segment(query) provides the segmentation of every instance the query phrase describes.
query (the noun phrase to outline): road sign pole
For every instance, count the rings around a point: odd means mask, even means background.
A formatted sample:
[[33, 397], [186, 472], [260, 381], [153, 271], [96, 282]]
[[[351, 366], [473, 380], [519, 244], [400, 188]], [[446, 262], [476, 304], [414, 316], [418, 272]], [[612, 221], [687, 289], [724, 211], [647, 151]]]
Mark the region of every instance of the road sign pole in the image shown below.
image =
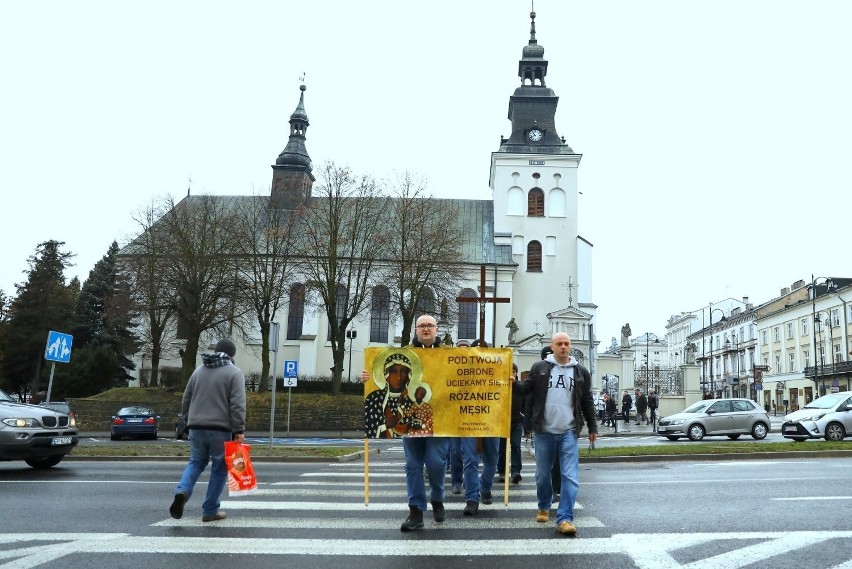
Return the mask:
[[272, 380], [271, 399], [270, 422], [270, 450], [273, 446], [274, 430], [274, 424], [276, 401], [277, 368], [277, 350], [275, 350], [273, 358], [273, 369]]
[[51, 399], [52, 384], [53, 382], [55, 367], [56, 363], [52, 361], [50, 374], [49, 378], [49, 382], [46, 397], [46, 402], [49, 403]]
[[289, 437], [290, 431], [290, 405], [291, 401], [292, 387], [288, 387], [288, 401], [287, 422], [287, 431]]
[[270, 421], [270, 451], [273, 447], [275, 411], [276, 401], [277, 367], [277, 358], [279, 338], [279, 334], [280, 324], [273, 322], [270, 327], [270, 341], [274, 354], [273, 358], [272, 379], [271, 398]]

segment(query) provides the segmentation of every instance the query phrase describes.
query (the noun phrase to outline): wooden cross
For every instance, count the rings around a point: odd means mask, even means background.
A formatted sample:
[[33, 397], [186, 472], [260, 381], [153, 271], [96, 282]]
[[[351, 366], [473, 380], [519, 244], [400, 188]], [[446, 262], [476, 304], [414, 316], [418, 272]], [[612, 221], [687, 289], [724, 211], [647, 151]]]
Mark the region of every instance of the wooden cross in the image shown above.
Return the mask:
[[[485, 296], [485, 275], [486, 267], [481, 264], [480, 271], [480, 280], [479, 297], [474, 298], [468, 297], [457, 297], [457, 302], [477, 302], [479, 305], [479, 341], [485, 341], [485, 307], [486, 303], [509, 303], [511, 299], [507, 298], [501, 298], [493, 297], [489, 298]], [[496, 293], [496, 285], [495, 287], [495, 295]]]

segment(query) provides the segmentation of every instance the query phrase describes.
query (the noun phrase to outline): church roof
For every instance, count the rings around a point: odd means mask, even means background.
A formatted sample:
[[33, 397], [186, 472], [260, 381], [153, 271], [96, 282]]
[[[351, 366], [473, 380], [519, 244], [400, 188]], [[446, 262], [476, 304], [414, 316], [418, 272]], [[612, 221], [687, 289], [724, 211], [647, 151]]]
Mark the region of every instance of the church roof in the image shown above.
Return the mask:
[[[475, 264], [517, 265], [512, 257], [510, 245], [494, 245], [494, 221], [493, 202], [489, 200], [450, 199], [444, 200], [432, 198], [458, 209], [458, 216], [454, 219], [463, 237], [461, 262]], [[216, 196], [188, 195], [174, 207], [183, 207], [195, 200], [211, 198], [217, 201], [226, 210], [240, 211], [243, 205], [252, 200], [269, 200], [269, 196]], [[132, 254], [140, 250], [132, 243], [122, 250], [122, 254]], [[308, 205], [313, 201], [321, 198], [309, 198]]]

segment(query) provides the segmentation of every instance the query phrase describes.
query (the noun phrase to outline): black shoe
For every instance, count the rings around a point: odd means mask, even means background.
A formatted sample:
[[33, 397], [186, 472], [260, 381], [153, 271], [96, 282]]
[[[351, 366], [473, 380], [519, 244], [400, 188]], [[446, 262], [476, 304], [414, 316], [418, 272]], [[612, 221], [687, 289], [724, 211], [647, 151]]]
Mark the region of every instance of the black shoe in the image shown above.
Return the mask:
[[554, 492], [552, 496], [552, 503], [555, 503], [559, 502], [560, 498], [560, 494], [558, 492]]
[[457, 495], [461, 494], [461, 486], [459, 485], [453, 485], [452, 490], [452, 494]]
[[431, 501], [432, 508], [434, 521], [437, 522], [443, 522], [445, 519], [445, 510], [443, 502], [439, 502]]
[[492, 494], [490, 491], [485, 492], [484, 490], [482, 493], [481, 491], [481, 500], [482, 504], [487, 505], [489, 505], [493, 503], [493, 499]]
[[187, 500], [187, 495], [182, 492], [175, 494], [173, 502], [170, 507], [169, 510], [171, 517], [175, 519], [181, 519], [183, 514], [184, 506]]
[[479, 506], [479, 502], [474, 500], [468, 500], [465, 507], [463, 511], [463, 516], [473, 516], [477, 514]]
[[512, 475], [511, 480], [512, 484], [517, 484], [522, 481], [522, 477], [520, 473], [516, 473]]
[[414, 506], [410, 506], [410, 513], [408, 517], [401, 525], [400, 529], [404, 532], [422, 528], [424, 527], [423, 516], [423, 512]]
[[505, 482], [505, 477], [503, 474], [499, 474], [497, 478], [497, 482], [501, 483]]

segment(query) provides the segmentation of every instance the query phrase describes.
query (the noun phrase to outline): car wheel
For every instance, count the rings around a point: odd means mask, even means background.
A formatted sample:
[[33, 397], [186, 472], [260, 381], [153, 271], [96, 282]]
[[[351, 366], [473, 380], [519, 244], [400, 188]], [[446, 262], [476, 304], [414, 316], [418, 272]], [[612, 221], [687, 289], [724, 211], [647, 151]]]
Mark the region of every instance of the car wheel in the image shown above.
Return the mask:
[[702, 440], [705, 434], [705, 429], [699, 424], [695, 424], [690, 426], [688, 430], [688, 436], [690, 440], [694, 441], [698, 441]]
[[826, 426], [824, 437], [826, 441], [841, 441], [845, 438], [846, 434], [843, 426], [839, 423], [835, 423], [833, 422]]
[[120, 437], [114, 433], [111, 433], [110, 435], [110, 439], [114, 441], [119, 440]]
[[753, 424], [751, 435], [755, 440], [761, 440], [765, 439], [769, 431], [768, 427], [765, 423], [760, 422]]
[[157, 440], [158, 438], [158, 433], [153, 433], [155, 434], [150, 435], [150, 439], [153, 440]]
[[736, 440], [740, 438], [741, 435], [739, 434], [730, 434], [732, 435], [728, 435], [728, 438], [732, 440]]
[[176, 428], [175, 431], [175, 439], [177, 440], [181, 440], [182, 438], [180, 431]]
[[679, 440], [680, 437], [678, 436], [666, 436], [667, 439], [672, 441], [676, 441]]
[[24, 461], [30, 466], [37, 469], [44, 469], [53, 467], [61, 461], [64, 455], [57, 455], [59, 456], [54, 456], [42, 458], [28, 458]]

